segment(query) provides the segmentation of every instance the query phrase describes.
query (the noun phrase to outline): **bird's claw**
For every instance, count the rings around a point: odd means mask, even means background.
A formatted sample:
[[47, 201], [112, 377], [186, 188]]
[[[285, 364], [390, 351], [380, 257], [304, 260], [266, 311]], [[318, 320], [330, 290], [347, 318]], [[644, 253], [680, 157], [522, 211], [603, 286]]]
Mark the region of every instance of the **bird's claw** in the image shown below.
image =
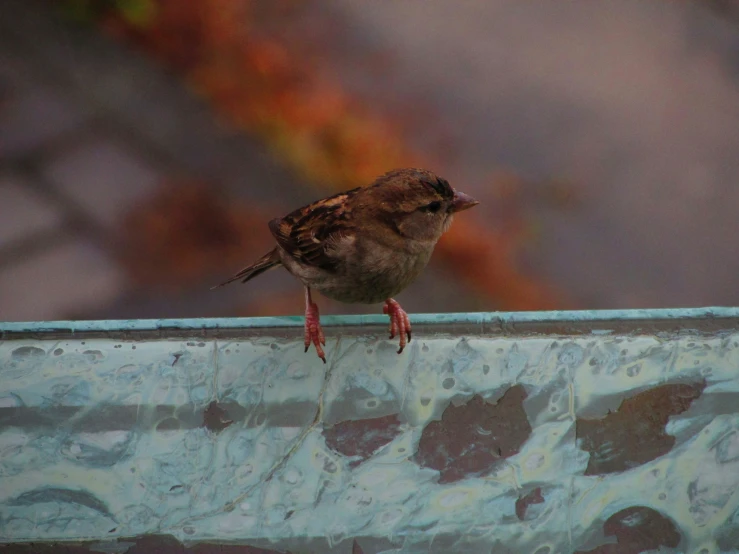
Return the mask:
[[388, 299], [383, 307], [383, 313], [389, 315], [390, 319], [390, 340], [399, 334], [399, 347], [398, 354], [402, 353], [406, 345], [411, 339], [411, 324], [407, 313], [402, 308], [396, 300]]
[[324, 333], [320, 324], [318, 308], [315, 303], [311, 303], [306, 311], [304, 340], [305, 352], [307, 352], [311, 344], [315, 346], [318, 357], [326, 364], [326, 358], [322, 346], [326, 344]]

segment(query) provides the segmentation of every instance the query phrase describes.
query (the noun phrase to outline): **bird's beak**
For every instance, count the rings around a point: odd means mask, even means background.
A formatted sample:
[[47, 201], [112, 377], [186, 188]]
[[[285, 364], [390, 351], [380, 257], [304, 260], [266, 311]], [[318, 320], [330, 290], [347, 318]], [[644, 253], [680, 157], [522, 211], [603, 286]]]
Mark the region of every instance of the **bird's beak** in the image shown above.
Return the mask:
[[453, 199], [451, 205], [451, 212], [454, 213], [462, 211], [473, 207], [480, 203], [470, 196], [459, 191], [455, 191]]

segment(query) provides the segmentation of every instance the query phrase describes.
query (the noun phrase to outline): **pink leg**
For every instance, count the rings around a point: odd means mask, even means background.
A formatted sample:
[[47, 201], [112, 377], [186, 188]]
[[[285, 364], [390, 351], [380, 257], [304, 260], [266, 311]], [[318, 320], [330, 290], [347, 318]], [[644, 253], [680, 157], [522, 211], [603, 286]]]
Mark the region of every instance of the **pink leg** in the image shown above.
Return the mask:
[[309, 288], [305, 286], [305, 333], [304, 338], [305, 352], [307, 352], [311, 344], [315, 346], [318, 357], [322, 359], [325, 364], [326, 362], [325, 354], [321, 346], [326, 344], [324, 334], [321, 327], [319, 317], [319, 311], [317, 305], [312, 302], [311, 293]]
[[383, 308], [383, 313], [389, 315], [390, 319], [390, 339], [394, 338], [398, 333], [400, 337], [398, 355], [402, 352], [406, 345], [411, 339], [411, 326], [408, 315], [402, 308], [396, 300], [392, 299], [387, 299]]

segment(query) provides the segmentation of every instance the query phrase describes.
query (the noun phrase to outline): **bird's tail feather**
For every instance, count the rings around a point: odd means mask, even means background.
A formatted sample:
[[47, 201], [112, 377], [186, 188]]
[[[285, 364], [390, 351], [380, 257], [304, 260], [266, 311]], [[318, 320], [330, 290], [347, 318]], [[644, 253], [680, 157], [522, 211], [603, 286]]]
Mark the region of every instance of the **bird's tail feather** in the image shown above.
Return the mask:
[[254, 263], [246, 267], [227, 280], [211, 288], [211, 290], [225, 285], [235, 281], [240, 280], [244, 283], [261, 274], [281, 264], [281, 261], [276, 247], [271, 251], [263, 256]]

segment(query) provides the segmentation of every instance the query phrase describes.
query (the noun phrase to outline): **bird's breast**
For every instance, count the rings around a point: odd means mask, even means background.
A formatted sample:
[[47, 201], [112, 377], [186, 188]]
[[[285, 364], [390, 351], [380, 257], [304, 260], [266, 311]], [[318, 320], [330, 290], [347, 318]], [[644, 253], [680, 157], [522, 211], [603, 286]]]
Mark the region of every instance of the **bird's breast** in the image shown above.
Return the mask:
[[316, 288], [328, 297], [347, 303], [378, 303], [399, 293], [414, 281], [426, 266], [433, 250], [433, 244], [427, 248], [401, 249], [384, 245], [370, 240], [358, 243], [355, 251], [341, 267], [339, 274]]

